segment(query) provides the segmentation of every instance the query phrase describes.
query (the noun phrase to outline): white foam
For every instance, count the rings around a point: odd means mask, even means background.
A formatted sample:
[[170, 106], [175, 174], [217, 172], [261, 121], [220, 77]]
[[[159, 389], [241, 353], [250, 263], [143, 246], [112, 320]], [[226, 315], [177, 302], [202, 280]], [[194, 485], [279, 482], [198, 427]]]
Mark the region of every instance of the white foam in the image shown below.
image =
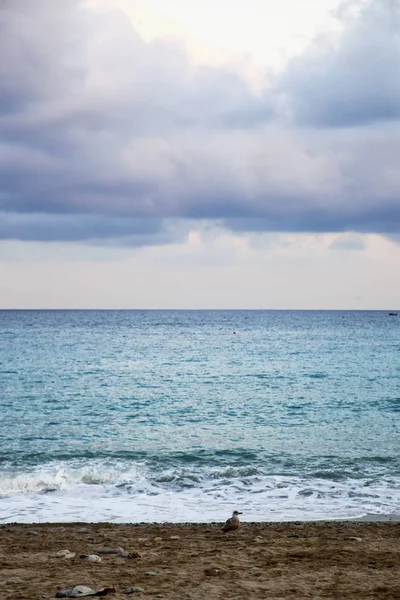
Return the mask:
[[244, 520], [260, 521], [343, 519], [362, 516], [369, 513], [390, 514], [398, 512], [400, 500], [400, 478], [373, 481], [350, 479], [340, 482], [323, 479], [261, 475], [251, 470], [246, 477], [246, 470], [230, 467], [223, 469], [206, 469], [193, 480], [189, 471], [168, 471], [155, 473], [143, 464], [116, 463], [108, 465], [93, 461], [89, 464], [79, 463], [57, 463], [44, 465], [27, 473], [5, 473], [0, 478], [0, 522], [69, 522], [73, 521], [145, 522], [165, 521], [174, 522], [203, 522], [222, 521], [233, 508], [239, 507], [244, 513]]
[[34, 492], [48, 492], [68, 490], [80, 485], [122, 484], [133, 480], [146, 482], [145, 478], [141, 476], [136, 465], [124, 465], [123, 463], [110, 465], [94, 461], [88, 464], [78, 461], [74, 463], [51, 463], [34, 468], [27, 472], [14, 473], [10, 470], [0, 473], [0, 497], [9, 497], [19, 493], [27, 494]]

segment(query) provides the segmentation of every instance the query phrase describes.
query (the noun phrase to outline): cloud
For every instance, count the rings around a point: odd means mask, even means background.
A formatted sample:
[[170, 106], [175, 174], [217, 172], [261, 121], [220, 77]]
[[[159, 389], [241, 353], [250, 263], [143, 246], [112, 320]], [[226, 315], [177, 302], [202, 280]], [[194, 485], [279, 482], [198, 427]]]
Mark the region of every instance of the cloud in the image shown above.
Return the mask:
[[341, 235], [335, 238], [330, 245], [330, 248], [336, 250], [364, 250], [366, 246], [366, 242], [362, 236], [349, 233]]
[[105, 218], [95, 215], [80, 215], [79, 219], [76, 215], [63, 215], [0, 213], [0, 240], [14, 240], [48, 242], [54, 241], [67, 242], [78, 242], [90, 240], [98, 245], [106, 245], [108, 239], [122, 246], [136, 246], [161, 245], [184, 239], [190, 226], [182, 227], [174, 227], [161, 219]]
[[400, 116], [400, 4], [395, 0], [372, 0], [362, 4], [356, 15], [351, 11], [345, 12], [342, 21], [343, 32], [338, 40], [335, 36], [324, 39], [318, 38], [304, 54], [292, 61], [279, 83], [280, 91], [286, 96], [289, 108], [295, 120], [305, 125], [327, 127], [348, 127], [383, 121], [399, 120]]
[[395, 244], [400, 245], [400, 234], [398, 233], [396, 234], [388, 234], [386, 237], [395, 243]]
[[[171, 39], [145, 42], [122, 12], [97, 10], [80, 0], [16, 0], [0, 7], [0, 54], [9, 56], [0, 66], [0, 239], [83, 241], [135, 245], [154, 245], [179, 240], [186, 235], [189, 222], [208, 220], [233, 231], [292, 231], [296, 232], [371, 231], [394, 234], [400, 231], [399, 178], [397, 160], [400, 150], [400, 125], [385, 126], [377, 121], [390, 113], [384, 106], [398, 102], [396, 76], [391, 66], [396, 57], [395, 34], [388, 35], [392, 6], [384, 2], [373, 39], [379, 53], [370, 53], [370, 82], [359, 64], [378, 4], [372, 1], [353, 21], [348, 21], [336, 48], [312, 49], [291, 63], [278, 81], [270, 81], [263, 92], [255, 94], [233, 68], [191, 66], [182, 43]], [[363, 127], [327, 127], [362, 123]], [[385, 55], [389, 64], [380, 67]]]
[[75, 0], [53, 3], [48, 0], [14, 0], [2, 2], [0, 6], [0, 46], [1, 56], [8, 58], [0, 62], [0, 110], [2, 115], [17, 115], [51, 98], [60, 101], [67, 94], [72, 94], [81, 83], [84, 77], [81, 61], [81, 57], [85, 50], [85, 29], [87, 24], [80, 3]]

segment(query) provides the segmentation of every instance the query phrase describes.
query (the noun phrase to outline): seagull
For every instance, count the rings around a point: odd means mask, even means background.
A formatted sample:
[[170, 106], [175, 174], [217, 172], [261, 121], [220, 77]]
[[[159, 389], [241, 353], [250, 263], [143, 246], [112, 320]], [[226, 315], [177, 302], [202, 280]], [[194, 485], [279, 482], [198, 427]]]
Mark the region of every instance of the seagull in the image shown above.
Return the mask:
[[236, 530], [240, 527], [240, 523], [238, 515], [243, 513], [236, 510], [234, 511], [233, 512], [232, 517], [227, 520], [222, 530], [225, 533]]

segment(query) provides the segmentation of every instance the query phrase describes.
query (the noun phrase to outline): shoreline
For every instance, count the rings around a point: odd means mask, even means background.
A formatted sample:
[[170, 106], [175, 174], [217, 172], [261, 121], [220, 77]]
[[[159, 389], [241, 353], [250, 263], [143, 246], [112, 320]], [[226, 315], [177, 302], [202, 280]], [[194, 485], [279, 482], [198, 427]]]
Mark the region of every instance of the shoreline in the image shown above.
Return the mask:
[[[12, 525], [16, 525], [26, 527], [30, 527], [36, 525], [63, 526], [74, 525], [98, 525], [133, 526], [149, 526], [153, 525], [164, 526], [217, 526], [222, 524], [222, 521], [184, 521], [180, 522], [158, 521], [128, 521], [124, 522], [102, 521], [34, 521], [28, 522], [10, 521], [4, 522], [0, 521], [0, 528]], [[368, 514], [358, 517], [352, 517], [335, 519], [295, 520], [265, 521], [247, 521], [243, 518], [241, 521], [242, 526], [248, 525], [255, 526], [265, 526], [316, 525], [324, 525], [350, 523], [393, 523], [395, 524], [400, 522], [400, 514]]]
[[[69, 523], [0, 524], [0, 580], [2, 584], [1, 600], [51, 600], [60, 589], [83, 585], [99, 590], [104, 587], [114, 588], [107, 597], [114, 600], [133, 598], [154, 598], [168, 600], [272, 599], [281, 598], [292, 600], [307, 598], [393, 600], [400, 597], [400, 521], [345, 520], [339, 521], [242, 523], [240, 530], [225, 534], [221, 531], [222, 523], [128, 523], [124, 524], [75, 522]], [[71, 554], [70, 558], [58, 558], [56, 553], [67, 549]], [[96, 553], [101, 560], [92, 563], [86, 557]], [[116, 553], [101, 553], [104, 548], [118, 549]], [[131, 596], [123, 592], [130, 588], [137, 588]]]

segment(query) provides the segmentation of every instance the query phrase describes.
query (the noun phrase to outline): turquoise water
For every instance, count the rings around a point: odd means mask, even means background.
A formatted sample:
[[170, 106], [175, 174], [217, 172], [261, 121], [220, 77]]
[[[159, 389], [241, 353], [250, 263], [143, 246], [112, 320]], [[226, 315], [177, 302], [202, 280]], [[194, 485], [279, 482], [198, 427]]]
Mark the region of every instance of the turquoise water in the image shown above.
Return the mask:
[[157, 521], [208, 521], [223, 518], [238, 505], [248, 520], [346, 518], [371, 513], [399, 513], [400, 489], [400, 318], [390, 317], [387, 312], [295, 311], [0, 311], [0, 521]]

